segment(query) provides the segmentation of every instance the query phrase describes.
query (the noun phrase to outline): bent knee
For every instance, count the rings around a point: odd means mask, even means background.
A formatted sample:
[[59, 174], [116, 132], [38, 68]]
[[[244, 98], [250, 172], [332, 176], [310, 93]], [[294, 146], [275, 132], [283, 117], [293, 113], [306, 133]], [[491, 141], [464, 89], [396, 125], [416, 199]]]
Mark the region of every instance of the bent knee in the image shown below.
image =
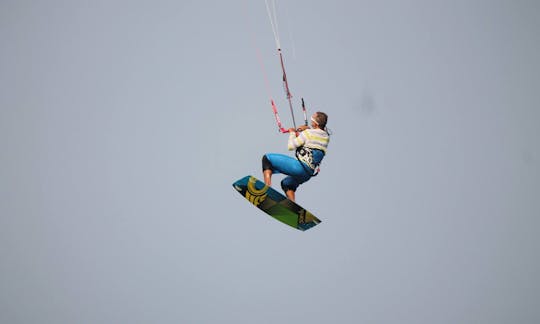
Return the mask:
[[300, 184], [294, 181], [289, 181], [291, 180], [286, 178], [281, 181], [281, 187], [284, 192], [286, 192], [290, 190], [294, 192], [295, 192], [299, 185]]
[[272, 164], [268, 158], [266, 154], [262, 156], [262, 167], [263, 171], [268, 170], [272, 170], [273, 168]]

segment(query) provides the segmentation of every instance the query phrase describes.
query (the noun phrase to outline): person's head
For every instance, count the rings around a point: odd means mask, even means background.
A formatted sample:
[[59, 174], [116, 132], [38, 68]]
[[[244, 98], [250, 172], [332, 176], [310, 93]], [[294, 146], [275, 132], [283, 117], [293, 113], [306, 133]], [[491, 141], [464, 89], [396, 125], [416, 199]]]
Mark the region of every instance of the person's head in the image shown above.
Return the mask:
[[328, 117], [324, 112], [315, 112], [311, 118], [312, 126], [314, 128], [319, 128], [323, 130], [326, 128]]

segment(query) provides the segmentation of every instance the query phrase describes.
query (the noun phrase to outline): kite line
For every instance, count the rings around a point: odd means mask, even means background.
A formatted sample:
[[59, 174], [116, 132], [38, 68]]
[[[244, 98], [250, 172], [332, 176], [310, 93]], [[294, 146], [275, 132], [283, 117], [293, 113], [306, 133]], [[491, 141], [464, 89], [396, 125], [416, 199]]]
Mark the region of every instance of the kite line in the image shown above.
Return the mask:
[[[293, 125], [295, 129], [297, 128], [294, 114], [292, 100], [292, 95], [289, 86], [280, 42], [278, 20], [277, 21], [276, 7], [275, 0], [265, 0], [266, 7], [268, 15], [274, 36], [276, 47], [279, 57], [282, 73], [282, 79], [284, 92], [289, 104], [290, 111], [292, 118]], [[281, 133], [286, 133], [289, 131], [283, 127], [280, 119], [275, 101], [271, 97], [271, 104], [278, 128]], [[305, 125], [308, 125], [307, 116], [305, 105], [303, 98], [302, 99], [302, 108], [304, 117], [304, 121]]]

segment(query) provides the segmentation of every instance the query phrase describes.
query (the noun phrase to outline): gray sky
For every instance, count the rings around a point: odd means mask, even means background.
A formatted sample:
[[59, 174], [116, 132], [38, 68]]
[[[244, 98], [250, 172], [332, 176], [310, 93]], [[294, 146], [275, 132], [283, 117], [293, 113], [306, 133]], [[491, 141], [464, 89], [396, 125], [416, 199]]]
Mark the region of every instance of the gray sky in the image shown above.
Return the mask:
[[247, 203], [230, 185], [247, 174], [260, 175], [260, 157], [266, 152], [286, 152], [286, 136], [277, 133], [257, 52], [261, 53], [272, 95], [277, 101], [286, 127], [291, 123], [283, 93], [273, 36], [263, 1], [2, 1], [0, 8], [0, 323], [522, 323], [540, 323], [540, 259], [538, 255], [540, 219], [540, 63], [540, 6], [537, 1], [310, 1], [278, 2], [278, 18], [289, 80], [297, 109], [300, 96], [305, 98], [310, 112], [326, 111], [334, 134], [320, 175], [299, 188], [296, 200], [324, 221], [304, 234], [275, 221]]

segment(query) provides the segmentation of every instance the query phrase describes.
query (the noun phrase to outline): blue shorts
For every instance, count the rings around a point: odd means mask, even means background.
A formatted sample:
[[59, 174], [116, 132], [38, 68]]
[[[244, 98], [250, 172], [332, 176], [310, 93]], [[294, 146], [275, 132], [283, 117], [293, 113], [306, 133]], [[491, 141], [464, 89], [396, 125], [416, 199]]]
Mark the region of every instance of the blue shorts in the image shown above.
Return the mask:
[[284, 191], [293, 190], [295, 192], [299, 185], [309, 180], [313, 174], [313, 172], [307, 165], [295, 158], [287, 155], [271, 153], [263, 155], [263, 171], [266, 169], [271, 169], [273, 173], [279, 173], [287, 175], [281, 182], [281, 186]]

